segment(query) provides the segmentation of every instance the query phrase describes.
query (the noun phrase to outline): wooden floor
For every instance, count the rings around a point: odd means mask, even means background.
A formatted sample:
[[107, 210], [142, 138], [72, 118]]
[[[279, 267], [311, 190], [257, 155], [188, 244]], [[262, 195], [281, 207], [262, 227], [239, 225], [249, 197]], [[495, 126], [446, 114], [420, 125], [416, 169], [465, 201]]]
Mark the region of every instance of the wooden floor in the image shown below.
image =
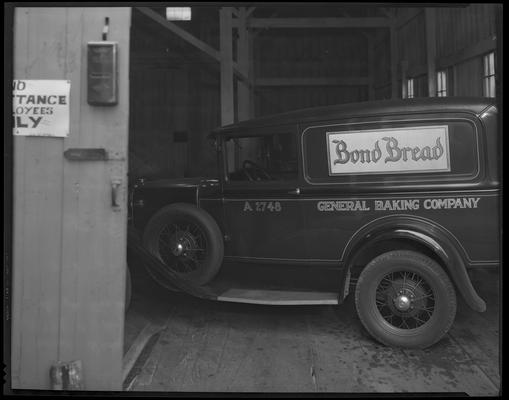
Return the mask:
[[133, 391], [178, 392], [325, 392], [343, 393], [386, 392], [458, 392], [477, 396], [481, 395], [490, 396], [498, 395], [500, 386], [499, 363], [499, 289], [497, 272], [475, 271], [474, 284], [487, 302], [488, 310], [484, 313], [472, 312], [460, 298], [456, 320], [449, 334], [435, 346], [425, 350], [405, 350], [389, 348], [374, 342], [366, 333], [356, 316], [352, 296], [344, 304], [337, 306], [277, 306], [225, 303], [197, 299], [183, 294], [168, 292], [153, 285], [139, 270], [135, 275], [136, 280], [132, 306], [126, 317], [125, 352], [136, 341], [136, 337], [146, 323], [151, 323], [160, 327], [159, 333], [149, 341], [125, 383], [125, 389]]

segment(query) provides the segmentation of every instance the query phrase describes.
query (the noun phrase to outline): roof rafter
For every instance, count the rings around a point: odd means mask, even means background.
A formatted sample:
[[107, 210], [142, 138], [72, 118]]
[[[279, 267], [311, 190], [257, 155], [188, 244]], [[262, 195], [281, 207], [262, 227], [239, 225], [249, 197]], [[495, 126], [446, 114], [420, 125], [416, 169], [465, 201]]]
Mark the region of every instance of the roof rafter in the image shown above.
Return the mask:
[[[220, 52], [182, 28], [170, 21], [168, 21], [163, 17], [148, 7], [137, 7], [137, 10], [157, 23], [178, 36], [188, 43], [219, 62], [221, 61], [221, 56]], [[249, 84], [248, 78], [241, 72], [237, 63], [233, 62], [234, 73], [238, 79]]]

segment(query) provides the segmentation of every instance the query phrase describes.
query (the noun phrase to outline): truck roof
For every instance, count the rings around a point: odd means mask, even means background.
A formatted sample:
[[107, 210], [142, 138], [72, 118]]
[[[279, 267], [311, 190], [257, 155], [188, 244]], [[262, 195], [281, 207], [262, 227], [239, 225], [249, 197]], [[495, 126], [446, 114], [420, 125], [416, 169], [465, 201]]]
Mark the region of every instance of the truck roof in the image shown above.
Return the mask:
[[220, 134], [231, 133], [235, 131], [262, 127], [330, 120], [341, 118], [376, 115], [384, 114], [385, 115], [406, 113], [439, 112], [467, 112], [479, 115], [487, 108], [495, 104], [495, 100], [490, 98], [474, 97], [436, 97], [432, 98], [422, 98], [360, 102], [302, 109], [261, 117], [219, 127], [212, 132], [212, 137]]

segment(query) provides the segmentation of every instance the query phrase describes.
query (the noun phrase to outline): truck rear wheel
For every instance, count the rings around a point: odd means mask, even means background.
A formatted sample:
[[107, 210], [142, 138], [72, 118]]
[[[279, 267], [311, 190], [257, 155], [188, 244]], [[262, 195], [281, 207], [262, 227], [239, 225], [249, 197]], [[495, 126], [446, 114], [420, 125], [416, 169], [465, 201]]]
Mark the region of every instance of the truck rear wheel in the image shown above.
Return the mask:
[[444, 270], [432, 259], [418, 252], [398, 250], [385, 253], [373, 259], [360, 274], [356, 287], [355, 300], [358, 315], [366, 330], [377, 340], [385, 345], [410, 348], [426, 348], [440, 340], [449, 330], [454, 320], [456, 312], [456, 297], [453, 285]]
[[144, 231], [143, 240], [144, 245], [149, 252], [162, 261], [165, 265], [179, 276], [197, 285], [203, 285], [210, 281], [219, 270], [223, 259], [224, 246], [221, 232], [214, 219], [205, 211], [191, 204], [178, 203], [164, 207], [150, 219]]

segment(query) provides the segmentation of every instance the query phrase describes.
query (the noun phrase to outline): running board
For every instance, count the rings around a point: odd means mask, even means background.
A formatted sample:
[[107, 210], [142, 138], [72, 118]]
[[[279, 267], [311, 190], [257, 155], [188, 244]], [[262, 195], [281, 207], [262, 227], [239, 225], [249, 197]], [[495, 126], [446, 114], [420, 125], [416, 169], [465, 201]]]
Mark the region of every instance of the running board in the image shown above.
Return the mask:
[[339, 304], [337, 293], [300, 291], [283, 290], [243, 289], [231, 288], [218, 295], [217, 300], [225, 302], [246, 303], [254, 304], [277, 305], [335, 305]]
[[[143, 247], [139, 233], [133, 228], [129, 226], [128, 235], [128, 251], [139, 258], [154, 280], [169, 290], [178, 290], [200, 298], [226, 302], [245, 303], [265, 305], [339, 305], [339, 293], [329, 292], [330, 288], [314, 288], [314, 290], [300, 290], [302, 285], [296, 285], [292, 287], [276, 285], [272, 281], [269, 287], [267, 282], [256, 278], [254, 271], [237, 273], [237, 277], [242, 279], [230, 279], [220, 274], [206, 286], [199, 286], [181, 277], [175, 272], [167, 267]], [[268, 271], [262, 272], [262, 277], [267, 278]], [[223, 274], [228, 270], [224, 269]]]

